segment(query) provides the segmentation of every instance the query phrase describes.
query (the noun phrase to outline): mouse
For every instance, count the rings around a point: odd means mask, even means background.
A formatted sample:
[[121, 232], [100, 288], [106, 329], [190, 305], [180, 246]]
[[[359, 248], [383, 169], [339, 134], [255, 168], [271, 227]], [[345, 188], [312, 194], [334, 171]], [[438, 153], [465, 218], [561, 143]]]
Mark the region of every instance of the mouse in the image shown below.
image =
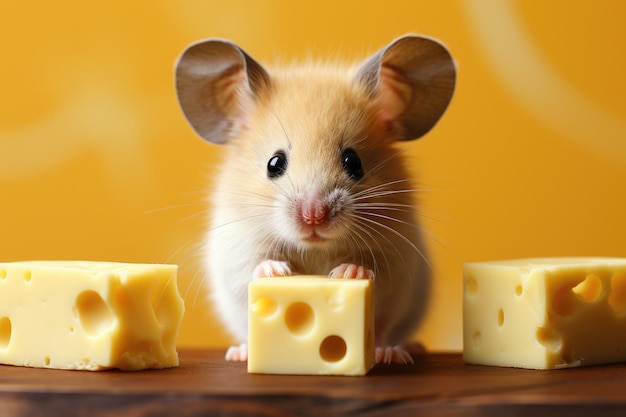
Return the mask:
[[262, 65], [231, 40], [211, 38], [193, 43], [182, 52], [175, 65], [175, 86], [179, 106], [192, 129], [203, 139], [222, 148], [222, 158], [212, 179], [211, 208], [204, 256], [211, 300], [221, 322], [237, 342], [226, 351], [226, 360], [247, 361], [247, 286], [251, 280], [274, 276], [325, 275], [334, 279], [373, 279], [375, 292], [375, 354], [377, 363], [413, 363], [413, 356], [424, 351], [422, 343], [410, 341], [425, 315], [430, 297], [432, 273], [419, 216], [419, 185], [409, 172], [405, 142], [420, 138], [434, 127], [449, 105], [455, 88], [457, 67], [448, 49], [439, 40], [407, 33], [358, 63], [326, 60]]

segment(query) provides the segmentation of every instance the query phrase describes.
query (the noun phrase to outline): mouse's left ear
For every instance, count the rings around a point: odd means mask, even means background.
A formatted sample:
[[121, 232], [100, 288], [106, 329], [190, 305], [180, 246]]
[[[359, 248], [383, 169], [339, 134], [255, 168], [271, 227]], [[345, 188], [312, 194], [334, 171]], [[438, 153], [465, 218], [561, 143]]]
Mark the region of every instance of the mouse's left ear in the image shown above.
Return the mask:
[[396, 40], [367, 60], [357, 72], [356, 80], [370, 89], [374, 97], [378, 101], [380, 121], [402, 140], [416, 139], [424, 135], [435, 125], [446, 109], [452, 97], [455, 88], [456, 72], [454, 61], [446, 48], [435, 40], [418, 36], [408, 35]]

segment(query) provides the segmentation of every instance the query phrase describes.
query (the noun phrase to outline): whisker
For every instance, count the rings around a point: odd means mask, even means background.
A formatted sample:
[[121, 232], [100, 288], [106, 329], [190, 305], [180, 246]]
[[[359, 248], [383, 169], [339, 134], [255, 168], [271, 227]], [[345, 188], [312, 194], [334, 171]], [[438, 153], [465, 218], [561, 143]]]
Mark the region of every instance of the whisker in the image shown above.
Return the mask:
[[[206, 275], [205, 277], [204, 272], [201, 276], [201, 270], [200, 268], [196, 268], [196, 272], [194, 274], [190, 283], [189, 289], [191, 289], [193, 285], [199, 276], [201, 277], [196, 290], [195, 293], [192, 304], [192, 308], [195, 308], [197, 304], [198, 298], [204, 286], [204, 282]], [[186, 294], [186, 298], [187, 296], [189, 294]]]
[[[390, 264], [386, 252], [378, 241], [372, 234], [365, 225], [361, 225], [359, 220], [357, 217], [353, 226], [360, 231], [368, 236], [372, 242], [374, 242], [378, 247], [380, 253], [384, 259], [386, 265], [388, 270], [390, 270]], [[358, 233], [356, 233], [357, 237], [363, 242], [365, 246], [369, 251], [373, 261], [373, 265], [375, 273], [379, 272], [378, 261], [375, 255], [373, 250], [365, 239]], [[386, 237], [381, 234], [382, 238], [387, 238]], [[369, 229], [378, 232], [370, 227]]]
[[272, 114], [280, 126], [285, 138], [287, 141], [289, 148], [293, 147], [292, 146], [289, 135], [283, 123], [276, 110], [277, 109], [273, 109]]
[[[414, 193], [416, 194], [420, 193], [437, 191], [439, 190], [433, 190], [422, 188], [393, 189], [386, 189], [382, 191], [378, 191], [381, 187], [374, 187], [354, 194], [353, 200], [357, 201], [364, 200], [372, 198], [398, 194]], [[386, 183], [385, 186], [392, 184], [393, 183]]]
[[[205, 243], [201, 242], [194, 245], [189, 249], [190, 244], [185, 244], [179, 248], [166, 259], [165, 263], [174, 263], [179, 265], [179, 270], [182, 270], [191, 259], [196, 259], [205, 247]], [[191, 280], [186, 283], [186, 289], [181, 291], [184, 300], [188, 300], [190, 294], [196, 286], [196, 282], [198, 275], [203, 269], [198, 267], [199, 268], [195, 268], [195, 273]], [[195, 306], [198, 295], [202, 287], [203, 277], [199, 283], [195, 292], [193, 305]], [[180, 260], [176, 260], [184, 251], [185, 255]]]
[[386, 189], [393, 185], [395, 185], [408, 182], [410, 180], [404, 179], [399, 179], [376, 185], [376, 186], [357, 192], [353, 194], [353, 198], [355, 199], [372, 194], [376, 191], [383, 189], [386, 191], [394, 191]]
[[205, 207], [205, 204], [202, 202], [197, 202], [193, 203], [186, 203], [176, 204], [168, 206], [162, 207], [146, 210], [143, 214], [149, 215], [162, 212], [164, 211], [182, 208], [191, 207], [195, 207], [199, 206], [201, 207]]
[[253, 219], [262, 218], [268, 216], [269, 216], [273, 213], [259, 213], [261, 214], [256, 214], [232, 220], [225, 223], [220, 224], [211, 228], [210, 231], [212, 232], [231, 225], [249, 220]]
[[394, 203], [390, 202], [362, 202], [355, 204], [355, 206], [367, 208], [372, 207], [370, 208], [383, 209], [390, 207], [401, 208], [412, 209], [416, 209], [417, 205], [413, 204]]
[[[373, 234], [366, 230], [370, 230], [375, 233], [383, 240], [389, 245], [389, 247], [393, 248], [399, 259], [405, 261], [405, 254], [397, 248], [389, 238], [389, 237], [380, 231], [365, 222], [361, 219], [357, 218], [357, 223], [361, 224], [359, 227], [366, 232], [369, 237], [378, 245], [381, 254], [384, 259], [388, 271], [391, 271], [392, 269], [387, 255], [388, 251], [384, 249], [377, 239], [375, 239]], [[411, 282], [410, 276], [410, 272], [404, 261], [405, 267], [405, 271], [407, 274], [408, 281]]]
[[[214, 194], [214, 202], [215, 200], [219, 201], [220, 195], [229, 196], [242, 197], [246, 198], [254, 197], [263, 202], [269, 201], [273, 201], [273, 198], [271, 196], [263, 194], [259, 192], [248, 190], [243, 191], [227, 190], [222, 190], [218, 193]], [[247, 204], [252, 204], [251, 202]]]
[[369, 218], [365, 217], [361, 214], [358, 218], [362, 219], [362, 220], [383, 228], [384, 229], [390, 232], [399, 238], [407, 244], [419, 254], [421, 258], [422, 258], [430, 268], [430, 263], [418, 247], [405, 236], [401, 233], [393, 228], [382, 223]]
[[419, 227], [413, 223], [407, 221], [401, 220], [392, 216], [385, 215], [383, 214], [366, 212], [362, 212], [360, 216], [369, 216], [376, 217], [395, 222], [415, 228]]
[[189, 221], [198, 219], [199, 218], [204, 218], [208, 217], [210, 211], [207, 209], [208, 210], [203, 210], [178, 219], [177, 222], [178, 224], [183, 223], [189, 222]]
[[400, 149], [395, 149], [395, 151], [389, 155], [390, 156], [382, 160], [376, 165], [369, 169], [368, 168], [369, 175], [375, 174], [377, 171], [387, 169], [389, 163], [392, 159], [400, 157], [400, 156], [407, 151]]

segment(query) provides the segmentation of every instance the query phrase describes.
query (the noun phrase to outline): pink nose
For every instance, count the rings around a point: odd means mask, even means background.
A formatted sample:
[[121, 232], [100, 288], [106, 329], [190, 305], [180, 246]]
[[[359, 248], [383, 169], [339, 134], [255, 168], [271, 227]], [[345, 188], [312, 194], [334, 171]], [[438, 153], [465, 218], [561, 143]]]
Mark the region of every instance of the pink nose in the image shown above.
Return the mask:
[[303, 221], [305, 223], [308, 225], [317, 225], [322, 224], [325, 220], [329, 210], [328, 205], [323, 202], [318, 198], [312, 197], [306, 199], [301, 203], [300, 210], [300, 214]]

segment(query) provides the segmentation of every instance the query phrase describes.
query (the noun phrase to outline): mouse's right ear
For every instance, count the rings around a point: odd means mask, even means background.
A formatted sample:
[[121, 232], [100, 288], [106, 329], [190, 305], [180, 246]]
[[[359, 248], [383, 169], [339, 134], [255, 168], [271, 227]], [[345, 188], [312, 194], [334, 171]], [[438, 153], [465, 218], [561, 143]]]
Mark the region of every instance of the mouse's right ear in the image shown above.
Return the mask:
[[270, 78], [266, 71], [240, 48], [232, 42], [212, 39], [193, 44], [184, 51], [177, 62], [175, 72], [176, 92], [180, 106], [186, 118], [195, 131], [203, 138], [211, 142], [220, 144], [226, 142], [240, 131], [246, 128], [248, 117], [255, 104], [257, 94], [270, 85]]

